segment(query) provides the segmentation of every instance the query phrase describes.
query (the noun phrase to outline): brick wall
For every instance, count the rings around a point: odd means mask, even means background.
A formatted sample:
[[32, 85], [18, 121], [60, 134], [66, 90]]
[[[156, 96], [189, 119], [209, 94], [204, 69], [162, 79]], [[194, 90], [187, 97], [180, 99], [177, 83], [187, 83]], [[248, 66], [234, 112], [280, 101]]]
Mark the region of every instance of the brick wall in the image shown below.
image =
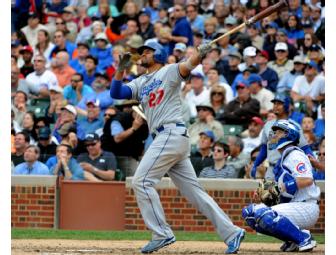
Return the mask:
[[55, 228], [55, 220], [56, 182], [55, 178], [43, 177], [30, 178], [20, 177], [15, 177], [14, 184], [12, 177], [11, 198], [11, 226], [17, 228]]
[[[166, 216], [167, 221], [171, 226], [175, 230], [195, 232], [213, 232], [214, 228], [209, 220], [195, 209], [191, 204], [187, 202], [185, 198], [181, 196], [180, 192], [172, 186], [169, 180], [164, 180], [170, 184], [158, 185], [158, 191]], [[236, 225], [243, 227], [252, 233], [252, 230], [246, 225], [241, 216], [241, 211], [244, 206], [251, 202], [252, 195], [254, 189], [250, 189], [253, 185], [250, 180], [246, 185], [241, 182], [234, 183], [230, 185], [227, 183], [208, 183], [205, 180], [202, 184], [210, 195], [228, 215]], [[130, 179], [126, 181], [129, 183], [126, 187], [126, 205], [125, 209], [126, 223], [125, 229], [130, 230], [145, 230], [146, 228], [137, 205], [133, 190], [130, 187]], [[322, 193], [320, 207], [320, 217], [317, 223], [311, 231], [315, 233], [324, 233], [325, 224], [324, 223], [324, 216], [325, 208], [324, 193]], [[211, 189], [211, 186], [215, 186], [215, 189]], [[241, 188], [247, 190], [236, 190]], [[225, 188], [225, 190], [219, 190]]]

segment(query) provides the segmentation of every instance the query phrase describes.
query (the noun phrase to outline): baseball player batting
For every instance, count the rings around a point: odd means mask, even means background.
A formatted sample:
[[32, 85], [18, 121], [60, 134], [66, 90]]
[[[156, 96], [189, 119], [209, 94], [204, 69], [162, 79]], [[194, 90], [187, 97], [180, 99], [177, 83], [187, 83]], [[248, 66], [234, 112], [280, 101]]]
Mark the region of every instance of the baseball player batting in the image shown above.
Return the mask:
[[175, 242], [174, 233], [166, 221], [163, 209], [157, 192], [154, 187], [161, 179], [167, 173], [181, 192], [194, 206], [211, 220], [220, 236], [228, 246], [226, 254], [237, 253], [246, 231], [234, 225], [230, 219], [200, 185], [189, 158], [190, 148], [188, 132], [183, 122], [181, 109], [182, 109], [180, 94], [181, 81], [185, 80], [189, 75], [192, 69], [197, 66], [210, 49], [210, 45], [202, 45], [197, 53], [184, 62], [176, 64], [165, 65], [167, 56], [162, 46], [154, 41], [139, 48], [138, 51], [141, 56], [141, 65], [147, 68], [148, 72], [125, 85], [121, 82], [124, 71], [129, 65], [131, 56], [127, 53], [122, 57], [119, 67], [112, 82], [110, 93], [112, 98], [123, 99], [138, 99], [144, 111], [150, 131], [154, 139], [152, 143], [144, 155], [134, 175], [132, 185], [136, 195], [138, 205], [145, 223], [152, 232], [152, 240], [141, 249], [141, 253], [151, 253]]
[[276, 149], [281, 153], [281, 157], [274, 168], [275, 180], [278, 186], [276, 189], [280, 196], [280, 203], [269, 207], [264, 204], [251, 204], [244, 208], [242, 212], [243, 217], [249, 226], [258, 232], [278, 238], [284, 242], [280, 249], [285, 252], [296, 251], [302, 252], [311, 250], [316, 246], [316, 242], [310, 233], [307, 229], [315, 224], [319, 217], [319, 207], [318, 203], [320, 196], [320, 189], [315, 184], [313, 178], [311, 165], [308, 156], [297, 146], [300, 138], [300, 132], [296, 125], [287, 120], [278, 120], [272, 125], [273, 134], [273, 138], [276, 142]]

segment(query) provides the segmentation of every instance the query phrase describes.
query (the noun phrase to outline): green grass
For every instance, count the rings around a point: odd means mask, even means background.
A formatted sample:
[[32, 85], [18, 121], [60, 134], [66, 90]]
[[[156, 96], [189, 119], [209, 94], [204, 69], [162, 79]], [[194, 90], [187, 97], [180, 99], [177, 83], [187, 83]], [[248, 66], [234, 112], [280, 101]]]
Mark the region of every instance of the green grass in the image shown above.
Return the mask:
[[[30, 229], [12, 229], [11, 233], [12, 239], [63, 239], [86, 240], [149, 240], [151, 236], [149, 231], [83, 231], [61, 230]], [[174, 231], [176, 236], [177, 240], [184, 241], [220, 241], [218, 235], [214, 233], [196, 232], [188, 232]], [[281, 241], [271, 237], [263, 235], [259, 235], [253, 234], [248, 233], [245, 239], [246, 242], [267, 242], [265, 243], [281, 242]], [[315, 234], [314, 237], [318, 243], [323, 244], [325, 240], [324, 234]]]

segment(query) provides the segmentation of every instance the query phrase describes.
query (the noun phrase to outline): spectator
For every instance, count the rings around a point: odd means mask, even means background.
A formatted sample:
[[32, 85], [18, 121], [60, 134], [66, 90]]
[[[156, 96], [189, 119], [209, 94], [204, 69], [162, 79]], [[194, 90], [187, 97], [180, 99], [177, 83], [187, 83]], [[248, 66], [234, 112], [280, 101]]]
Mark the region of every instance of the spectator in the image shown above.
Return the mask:
[[320, 139], [321, 138], [325, 136], [325, 104], [324, 101], [321, 105], [321, 112], [322, 118], [318, 118], [315, 122], [314, 134]]
[[86, 97], [94, 93], [94, 90], [88, 85], [83, 83], [83, 75], [79, 73], [76, 73], [72, 75], [71, 80], [69, 85], [65, 86], [63, 91], [64, 97], [68, 102], [69, 104], [76, 105], [81, 101], [83, 97]]
[[279, 79], [277, 73], [272, 69], [267, 66], [267, 64], [269, 60], [269, 56], [267, 51], [263, 50], [257, 53], [256, 59], [256, 63], [258, 66], [259, 72], [257, 73], [261, 76], [262, 80], [262, 86], [268, 90], [274, 92], [276, 92], [278, 84]]
[[321, 62], [324, 60], [324, 55], [320, 46], [316, 44], [313, 44], [310, 48], [307, 54], [308, 59], [312, 61], [313, 61], [319, 65], [319, 66], [318, 70], [322, 69], [320, 67]]
[[139, 13], [138, 19], [139, 23], [139, 34], [143, 39], [144, 41], [154, 37], [154, 35], [155, 37], [153, 24], [151, 24], [151, 12], [147, 8], [143, 8]]
[[79, 33], [76, 40], [76, 43], [83, 42], [87, 43], [90, 47], [93, 47], [94, 45], [94, 40], [95, 36], [99, 33], [104, 32], [105, 26], [103, 22], [96, 18], [91, 20], [93, 23], [89, 26], [82, 29]]
[[209, 167], [213, 165], [214, 163], [213, 157], [212, 148], [216, 139], [214, 132], [210, 130], [205, 130], [199, 133], [199, 139], [197, 144], [197, 148], [193, 149], [192, 147], [191, 156], [191, 162], [195, 170], [196, 174], [196, 176], [199, 176], [201, 172], [205, 167]]
[[[276, 37], [278, 27], [277, 23], [273, 22], [269, 22], [269, 23], [265, 25], [266, 33], [264, 40], [263, 48], [262, 49], [267, 51], [269, 55], [269, 59], [272, 60], [274, 60], [275, 59], [274, 48], [277, 42]], [[266, 20], [265, 18], [264, 20]], [[287, 23], [287, 20], [286, 21]], [[286, 32], [287, 34], [287, 31]]]
[[292, 60], [288, 59], [288, 48], [287, 44], [282, 42], [278, 42], [275, 47], [274, 49], [276, 58], [275, 60], [268, 63], [268, 67], [269, 67], [276, 71], [278, 75], [279, 79], [281, 79], [285, 72], [288, 71], [292, 70], [294, 66]]
[[260, 115], [264, 117], [267, 115], [268, 111], [272, 109], [273, 107], [271, 101], [274, 97], [274, 94], [269, 90], [263, 87], [261, 75], [260, 77], [258, 74], [251, 74], [248, 79], [249, 89], [251, 94], [251, 98], [257, 99], [259, 101], [260, 105]]
[[305, 65], [305, 61], [303, 57], [304, 56], [295, 56], [293, 61], [294, 63], [294, 68], [290, 71], [285, 72], [282, 78], [279, 82], [277, 86], [277, 94], [281, 93], [284, 94], [289, 95], [292, 88], [294, 84], [295, 78], [299, 76], [304, 74]]
[[16, 66], [12, 66], [11, 69], [11, 98], [13, 101], [17, 91], [23, 91], [24, 94], [32, 96], [33, 95], [38, 95], [38, 91], [34, 91], [34, 85], [26, 81], [26, 79], [20, 78], [20, 71], [18, 67]]
[[182, 61], [184, 58], [185, 60], [185, 55], [187, 48], [185, 44], [183, 43], [176, 43], [173, 51], [173, 54], [176, 58], [176, 63]]
[[65, 20], [60, 16], [55, 18], [55, 23], [49, 23], [49, 31], [51, 31], [51, 35], [54, 35], [56, 30], [63, 31], [64, 33], [67, 41], [68, 39], [69, 41], [69, 37], [72, 37], [69, 32], [68, 28], [67, 28]]
[[[226, 59], [222, 59], [221, 52], [221, 48], [217, 47], [214, 48], [213, 47], [207, 55], [207, 58], [211, 58], [215, 62], [215, 66], [218, 70], [219, 71], [219, 75], [222, 75], [221, 72], [221, 70], [226, 68], [228, 64], [228, 60]], [[221, 76], [220, 76], [221, 80], [225, 80], [225, 77]]]
[[304, 37], [304, 41], [299, 47], [300, 53], [303, 55], [307, 56], [309, 51], [310, 50], [312, 45], [317, 44], [318, 44], [318, 39], [314, 33], [307, 32]]
[[49, 107], [47, 107], [45, 116], [48, 122], [51, 123], [55, 123], [56, 119], [57, 119], [61, 112], [61, 108], [65, 106], [67, 103], [63, 96], [63, 88], [62, 88], [58, 86], [53, 86], [49, 88], [50, 96], [50, 102]]
[[318, 159], [310, 155], [309, 154], [309, 159], [313, 167], [315, 168], [313, 172], [314, 180], [325, 180], [325, 138], [323, 137], [320, 142], [319, 144]]
[[[213, 1], [214, 5], [213, 11], [214, 13], [214, 18], [215, 16], [220, 27], [224, 27], [226, 17], [229, 16], [230, 12], [230, 7], [227, 0], [225, 3], [225, 1], [215, 0], [217, 1]], [[204, 16], [203, 14], [202, 16]]]
[[214, 110], [216, 114], [216, 120], [220, 120], [224, 112], [225, 106], [227, 104], [226, 95], [226, 91], [224, 87], [220, 86], [213, 86], [211, 89], [210, 97], [210, 101], [211, 105]]
[[205, 18], [204, 25], [204, 39], [203, 39], [205, 43], [207, 43], [215, 39], [216, 34], [217, 20], [215, 17], [210, 17], [206, 19]]
[[114, 154], [110, 152], [103, 151], [101, 148], [101, 143], [99, 137], [96, 133], [88, 133], [85, 138], [85, 146], [87, 150], [87, 153], [83, 153], [79, 155], [77, 160], [80, 164], [84, 171], [86, 171], [92, 174], [100, 180], [107, 181], [111, 181], [115, 179], [115, 171], [117, 167], [116, 160]]
[[200, 7], [199, 9], [199, 13], [206, 18], [207, 18], [214, 15], [215, 7], [214, 2], [212, 1], [204, 0], [206, 1], [201, 1]]
[[[229, 60], [229, 55], [233, 54], [237, 56], [236, 52], [238, 52], [236, 47], [235, 47], [231, 44], [230, 43], [230, 37], [226, 36], [218, 40], [217, 43], [218, 47], [221, 48], [221, 59], [224, 60]], [[219, 28], [217, 34], [216, 33], [216, 38], [217, 38], [223, 35], [228, 32], [228, 30], [224, 28]], [[221, 74], [223, 74], [224, 70], [221, 70]], [[242, 57], [240, 54], [240, 59], [241, 61]]]
[[307, 107], [308, 114], [312, 114], [316, 111], [315, 106], [315, 102], [322, 102], [325, 98], [325, 78], [318, 74], [318, 66], [313, 60], [307, 63], [303, 76], [301, 75], [295, 78], [293, 86], [291, 92], [291, 96], [295, 104], [297, 102], [303, 102]]
[[250, 152], [256, 148], [256, 147], [260, 146], [261, 142], [261, 132], [263, 128], [264, 124], [263, 120], [259, 117], [254, 116], [251, 120], [248, 127], [248, 135], [247, 137], [242, 139], [244, 144], [244, 147], [243, 152], [247, 154], [252, 153]]
[[[226, 29], [229, 31], [237, 27], [237, 20], [234, 16], [230, 15], [225, 18], [224, 27]], [[235, 42], [236, 44], [238, 40], [237, 40], [241, 34], [242, 33], [238, 31], [230, 35], [230, 44], [235, 45]]]
[[11, 109], [12, 109], [15, 115], [14, 121], [15, 120], [21, 128], [23, 120], [25, 114], [27, 110], [27, 102], [28, 98], [26, 93], [22, 91], [18, 90], [15, 94], [13, 102]]
[[71, 78], [76, 72], [74, 69], [69, 66], [69, 56], [67, 52], [61, 51], [56, 54], [56, 56], [54, 60], [53, 60], [51, 64], [52, 68], [52, 72], [56, 75], [58, 81], [58, 85], [63, 88], [68, 84], [70, 83]]
[[[250, 152], [250, 162], [245, 167], [245, 174], [243, 178], [246, 179], [250, 179], [251, 177], [250, 173], [253, 165], [255, 161], [260, 150], [260, 146], [259, 146], [255, 148]], [[256, 174], [256, 179], [264, 179], [266, 170], [267, 168], [265, 162], [264, 163], [264, 164], [258, 166]]]
[[57, 145], [52, 141], [51, 136], [51, 131], [49, 127], [42, 127], [38, 129], [38, 141], [37, 146], [39, 147], [40, 151], [39, 157], [39, 161], [45, 163], [48, 159], [56, 154], [56, 149]]
[[289, 18], [287, 23], [286, 26], [288, 38], [288, 42], [296, 46], [298, 41], [303, 39], [304, 37], [304, 32], [302, 29], [301, 23], [299, 17], [295, 15], [289, 15]]
[[198, 32], [203, 33], [204, 31], [204, 17], [198, 13], [198, 9], [197, 5], [191, 2], [186, 5], [186, 11], [187, 19], [191, 26], [193, 32]]
[[46, 65], [48, 67], [50, 66], [50, 62], [49, 57], [51, 53], [52, 50], [55, 46], [53, 42], [51, 42], [50, 36], [48, 31], [44, 29], [40, 29], [38, 32], [37, 37], [37, 42], [34, 46], [34, 51], [33, 49], [34, 54], [34, 58], [38, 55], [43, 55], [47, 62]]
[[226, 161], [230, 153], [230, 150], [228, 145], [224, 143], [220, 142], [216, 142], [214, 145], [213, 159], [214, 163], [212, 166], [203, 168], [203, 169], [200, 173], [199, 177], [202, 178], [237, 178], [236, 170], [235, 169], [232, 165], [227, 165]]
[[86, 42], [78, 42], [77, 45], [77, 58], [72, 59], [69, 63], [70, 66], [78, 73], [80, 73], [84, 71], [85, 69], [85, 62], [86, 58], [89, 54], [90, 47], [89, 46]]
[[[298, 41], [298, 45], [294, 45], [290, 43], [288, 43], [288, 39], [287, 32], [284, 28], [281, 28], [277, 31], [276, 36], [276, 42], [282, 42], [287, 44], [288, 50], [288, 57], [289, 59], [293, 59], [297, 54], [298, 56], [298, 47], [301, 43], [302, 45], [302, 39]], [[273, 57], [272, 60], [274, 60], [275, 59], [274, 50], [276, 44], [275, 42], [272, 49], [272, 53]]]
[[58, 81], [56, 75], [51, 71], [46, 69], [46, 60], [43, 55], [36, 55], [34, 59], [34, 69], [35, 71], [29, 74], [26, 78], [27, 82], [29, 82], [34, 85], [34, 87], [33, 91], [38, 91], [40, 97], [48, 97], [49, 95], [49, 89], [54, 86], [59, 86]]
[[239, 74], [241, 73], [238, 67], [241, 62], [242, 58], [242, 56], [237, 50], [236, 52], [230, 53], [228, 56], [228, 67], [223, 70], [222, 69], [223, 74], [227, 81], [230, 86], [232, 87], [233, 82], [235, 78]]
[[11, 155], [11, 159], [14, 165], [15, 166], [17, 166], [19, 164], [24, 162], [24, 153], [26, 149], [29, 145], [30, 141], [30, 139], [29, 135], [25, 132], [19, 132], [15, 134], [14, 143], [15, 153], [12, 153]]
[[25, 36], [30, 46], [32, 46], [36, 45], [37, 41], [37, 34], [40, 29], [46, 29], [46, 27], [44, 25], [40, 24], [40, 20], [39, 16], [35, 13], [30, 13], [28, 19], [28, 25], [22, 28], [21, 29], [21, 30]]
[[227, 103], [233, 100], [233, 92], [231, 88], [231, 86], [226, 83], [222, 82], [220, 82], [220, 77], [219, 70], [215, 67], [211, 67], [213, 68], [210, 68], [207, 74], [208, 78], [208, 82], [207, 84], [210, 89], [216, 86], [220, 86], [224, 88], [225, 90], [225, 98]]
[[188, 103], [190, 111], [192, 117], [196, 117], [197, 113], [196, 109], [196, 105], [204, 104], [208, 104], [209, 102], [209, 97], [210, 91], [205, 87], [203, 82], [204, 80], [204, 75], [198, 72], [193, 71], [190, 77], [190, 81], [191, 82], [187, 81], [184, 87], [182, 92], [182, 96]]
[[259, 33], [259, 31], [256, 24], [252, 24], [247, 27], [247, 32], [252, 42], [252, 46], [253, 46], [259, 50], [263, 49], [264, 39]]
[[46, 7], [48, 12], [47, 15], [50, 16], [57, 16], [61, 14], [63, 10], [67, 5], [66, 1], [58, 0], [52, 0], [47, 2]]
[[318, 6], [316, 5], [312, 5], [310, 6], [312, 10], [311, 16], [314, 26], [313, 25], [314, 32], [317, 32], [319, 27], [322, 25], [321, 10], [322, 9]]
[[30, 72], [31, 74], [34, 70], [34, 67], [32, 63], [33, 54], [33, 50], [31, 46], [25, 46], [21, 48], [20, 53], [23, 57], [24, 63], [22, 67], [20, 69], [20, 74], [22, 74], [25, 78]]
[[17, 165], [14, 170], [14, 175], [49, 175], [49, 170], [47, 166], [43, 163], [39, 161], [38, 160], [40, 154], [40, 150], [38, 146], [34, 145], [29, 145], [26, 149], [24, 153], [24, 161], [26, 161], [22, 163]]
[[110, 13], [112, 17], [116, 17], [120, 14], [117, 7], [115, 5], [111, 4], [108, 3], [111, 1], [101, 0], [99, 2], [99, 4], [92, 5], [88, 8], [87, 12], [90, 17], [96, 16], [100, 17], [101, 15], [99, 8], [101, 4], [109, 4], [109, 8], [110, 8]]
[[314, 123], [314, 119], [311, 117], [307, 116], [303, 118], [301, 126], [302, 130], [305, 134], [307, 132], [311, 132], [313, 131], [315, 127]]
[[67, 29], [69, 32], [67, 36], [67, 38], [70, 42], [74, 43], [76, 39], [77, 35], [77, 31], [78, 29], [77, 25], [74, 21], [74, 18], [76, 14], [73, 7], [72, 6], [68, 6], [64, 8], [62, 12], [61, 17], [65, 24]]
[[196, 120], [188, 129], [190, 136], [190, 142], [192, 146], [194, 146], [198, 143], [199, 137], [199, 133], [203, 132], [206, 130], [210, 130], [214, 132], [215, 136], [217, 139], [221, 139], [224, 135], [223, 129], [221, 123], [213, 118], [216, 116], [214, 110], [211, 105], [207, 104], [200, 104], [196, 106], [197, 113], [197, 117]]
[[97, 68], [103, 70], [105, 70], [110, 64], [113, 60], [111, 53], [111, 47], [105, 34], [106, 33], [101, 32], [96, 35], [94, 39], [95, 45], [95, 46], [90, 49], [90, 54], [94, 57], [98, 59], [98, 63]]
[[54, 40], [55, 46], [51, 52], [49, 59], [51, 59], [55, 57], [57, 53], [61, 51], [65, 51], [68, 53], [70, 61], [72, 59], [74, 50], [76, 49], [75, 45], [66, 39], [66, 33], [62, 30], [56, 30], [56, 31], [54, 34]]
[[57, 146], [56, 152], [57, 162], [50, 168], [50, 172], [54, 175], [59, 176], [63, 176], [65, 180], [83, 180], [85, 179], [83, 170], [76, 160], [72, 157], [72, 150], [71, 146], [65, 144], [61, 144]]
[[33, 111], [27, 111], [24, 115], [22, 123], [23, 132], [24, 130], [30, 137], [30, 144], [36, 144], [37, 140], [37, 134], [35, 130], [36, 121], [36, 117]]
[[[74, 18], [74, 22], [75, 22], [78, 28], [78, 32], [85, 28], [89, 27], [90, 26], [92, 22], [90, 18], [87, 13], [88, 7], [89, 6], [83, 3], [76, 6], [77, 12], [77, 17]], [[78, 39], [78, 34], [77, 37]]]
[[103, 127], [103, 118], [100, 109], [99, 105], [100, 103], [98, 99], [94, 100], [91, 99], [86, 102], [87, 110], [87, 116], [83, 118], [81, 118], [78, 122], [79, 127], [84, 131], [85, 135], [95, 132], [99, 128]]
[[169, 46], [169, 54], [172, 54], [174, 48], [176, 43], [180, 42], [184, 43], [188, 46], [194, 45], [193, 44], [193, 36], [191, 27], [186, 17], [184, 6], [180, 4], [175, 4], [174, 7], [174, 14], [175, 22], [171, 35], [168, 35], [167, 39], [170, 41]]
[[249, 162], [249, 154], [247, 154], [243, 152], [244, 146], [244, 144], [241, 138], [236, 136], [229, 136], [227, 139], [227, 143], [229, 147], [230, 151], [230, 155], [227, 160], [227, 165], [233, 166], [235, 170], [235, 175], [236, 179], [237, 177], [242, 178], [244, 175], [245, 171], [245, 167]]
[[225, 106], [223, 118], [226, 124], [231, 124], [242, 125], [244, 129], [246, 129], [251, 118], [259, 115], [260, 109], [260, 104], [258, 100], [251, 98], [249, 89], [249, 85], [242, 83], [238, 83], [237, 88], [238, 96], [232, 101]]
[[93, 55], [88, 55], [85, 59], [85, 68], [83, 72], [81, 74], [83, 75], [83, 79], [84, 83], [90, 86], [91, 86], [95, 78], [95, 74], [98, 72], [97, 67], [98, 63], [98, 59], [92, 56]]

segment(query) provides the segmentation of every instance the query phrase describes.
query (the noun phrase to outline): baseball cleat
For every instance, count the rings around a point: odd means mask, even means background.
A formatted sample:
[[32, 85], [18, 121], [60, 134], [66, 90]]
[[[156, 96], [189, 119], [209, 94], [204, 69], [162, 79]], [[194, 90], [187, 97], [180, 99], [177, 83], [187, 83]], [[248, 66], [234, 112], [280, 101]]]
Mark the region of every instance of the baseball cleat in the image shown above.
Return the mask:
[[287, 241], [285, 242], [281, 245], [280, 250], [284, 252], [293, 252], [298, 250], [298, 245], [293, 242]]
[[245, 236], [245, 230], [243, 229], [241, 229], [235, 238], [228, 243], [228, 247], [226, 251], [225, 250], [225, 254], [236, 254], [239, 249], [241, 243]]
[[311, 234], [309, 234], [309, 235], [304, 241], [299, 244], [299, 252], [306, 252], [311, 251], [315, 246], [316, 248], [317, 244], [315, 240], [313, 238]]
[[153, 240], [151, 241], [145, 246], [141, 249], [141, 253], [147, 254], [150, 253], [154, 252], [158, 250], [175, 242], [176, 240], [174, 236], [173, 237], [164, 239], [157, 240]]

